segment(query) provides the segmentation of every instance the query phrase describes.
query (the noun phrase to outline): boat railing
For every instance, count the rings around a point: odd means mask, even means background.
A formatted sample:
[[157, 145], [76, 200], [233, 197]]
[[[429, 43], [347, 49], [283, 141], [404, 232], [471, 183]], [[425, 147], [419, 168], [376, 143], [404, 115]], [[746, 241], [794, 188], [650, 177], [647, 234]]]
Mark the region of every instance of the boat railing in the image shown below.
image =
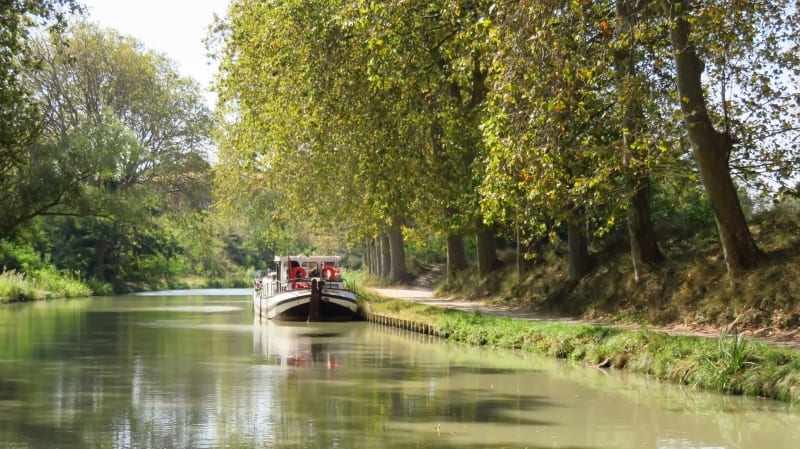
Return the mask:
[[310, 288], [312, 284], [312, 281], [317, 280], [325, 283], [323, 284], [329, 288], [355, 291], [355, 282], [337, 278], [333, 280], [322, 280], [318, 278], [307, 278], [297, 278], [288, 280], [284, 287], [285, 291]]
[[[270, 297], [282, 292], [310, 288], [312, 284], [313, 278], [298, 278], [290, 279], [284, 283], [278, 280], [265, 277], [256, 280], [255, 289], [261, 297]], [[341, 279], [337, 279], [325, 282], [331, 288], [355, 291], [355, 282], [351, 280]]]
[[280, 282], [276, 280], [272, 280], [266, 277], [256, 279], [255, 285], [255, 289], [261, 297], [268, 297], [273, 295], [280, 291]]

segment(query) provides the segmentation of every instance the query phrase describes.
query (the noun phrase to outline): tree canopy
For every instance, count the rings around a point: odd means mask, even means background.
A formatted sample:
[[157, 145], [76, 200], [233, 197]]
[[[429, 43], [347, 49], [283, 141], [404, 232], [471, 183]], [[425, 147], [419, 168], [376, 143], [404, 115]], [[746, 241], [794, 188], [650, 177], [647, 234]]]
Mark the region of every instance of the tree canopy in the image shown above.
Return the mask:
[[[325, 225], [345, 222], [357, 238], [379, 231], [399, 216], [405, 225], [444, 235], [460, 235], [488, 229], [517, 229], [534, 241], [544, 235], [556, 240], [568, 228], [577, 278], [587, 267], [585, 241], [627, 223], [635, 265], [641, 267], [661, 261], [651, 215], [652, 191], [667, 192], [702, 182], [714, 211], [729, 272], [736, 276], [758, 261], [760, 253], [749, 235], [737, 194], [744, 187], [775, 195], [792, 190], [798, 159], [798, 74], [797, 11], [791, 2], [658, 0], [503, 2], [484, 1], [391, 2], [286, 0], [266, 3], [244, 0], [233, 2], [229, 16], [218, 23], [215, 34], [220, 65], [220, 105], [228, 119], [217, 181], [229, 200], [242, 191], [270, 190], [284, 218], [298, 217]], [[705, 144], [702, 132], [716, 141]]]
[[30, 135], [16, 142], [14, 163], [3, 167], [3, 206], [0, 210], [0, 240], [23, 240], [34, 246], [55, 266], [105, 282], [129, 282], [185, 270], [192, 250], [211, 238], [193, 242], [182, 235], [189, 217], [206, 225], [194, 223], [195, 231], [212, 232], [206, 215], [210, 199], [210, 165], [208, 161], [213, 120], [197, 82], [180, 76], [172, 60], [145, 48], [135, 39], [78, 20], [55, 30], [41, 30], [25, 38], [25, 61], [18, 59], [14, 80], [30, 113], [25, 117]]

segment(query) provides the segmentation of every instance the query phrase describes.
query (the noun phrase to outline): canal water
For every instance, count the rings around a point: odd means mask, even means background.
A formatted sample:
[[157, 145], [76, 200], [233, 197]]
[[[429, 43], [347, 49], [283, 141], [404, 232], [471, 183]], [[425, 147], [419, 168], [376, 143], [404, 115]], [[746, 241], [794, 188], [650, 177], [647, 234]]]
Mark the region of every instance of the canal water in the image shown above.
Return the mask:
[[666, 385], [642, 377], [590, 368], [516, 352], [462, 346], [426, 336], [364, 322], [327, 324], [282, 324], [255, 320], [246, 290], [207, 290], [0, 306], [0, 448], [473, 448], [557, 448], [564, 449], [639, 448], [733, 448], [776, 449], [800, 447], [800, 407], [766, 400], [722, 396]]

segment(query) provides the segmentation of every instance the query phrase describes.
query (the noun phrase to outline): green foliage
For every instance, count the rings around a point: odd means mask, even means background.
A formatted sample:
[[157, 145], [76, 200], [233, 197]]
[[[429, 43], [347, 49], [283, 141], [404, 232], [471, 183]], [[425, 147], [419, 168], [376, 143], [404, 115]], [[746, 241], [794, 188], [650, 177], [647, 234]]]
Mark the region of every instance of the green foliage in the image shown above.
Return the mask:
[[93, 292], [81, 278], [79, 273], [72, 273], [65, 271], [57, 271], [51, 267], [35, 271], [31, 276], [36, 285], [43, 289], [46, 299], [55, 298], [67, 298], [91, 296]]
[[24, 273], [20, 273], [14, 270], [11, 270], [0, 273], [0, 303], [8, 302], [14, 300], [21, 300], [38, 299], [36, 294], [32, 289], [27, 281]]
[[216, 25], [221, 43], [218, 53], [222, 66], [220, 85], [221, 110], [233, 112], [218, 136], [220, 162], [215, 182], [219, 208], [224, 211], [244, 213], [271, 226], [297, 226], [301, 218], [308, 231], [321, 234], [331, 223], [347, 223], [350, 233], [360, 237], [385, 224], [389, 215], [405, 208], [408, 183], [413, 180], [402, 146], [412, 142], [401, 140], [405, 131], [395, 119], [404, 112], [395, 110], [402, 105], [383, 95], [376, 95], [364, 73], [367, 56], [354, 38], [342, 38], [356, 32], [349, 16], [353, 9], [349, 7], [337, 12], [344, 4], [297, 1], [267, 3], [240, 1], [232, 4], [228, 18]]
[[[228, 269], [215, 246], [212, 228], [206, 227], [201, 237], [177, 239], [184, 228], [174, 227], [167, 217], [189, 215], [207, 207], [210, 187], [209, 163], [204, 159], [210, 140], [211, 117], [196, 82], [181, 77], [170, 60], [146, 49], [134, 39], [83, 22], [71, 26], [65, 33], [35, 36], [28, 45], [38, 64], [24, 67], [19, 76], [31, 93], [31, 98], [43, 112], [40, 136], [24, 149], [28, 163], [15, 170], [14, 186], [3, 192], [4, 205], [0, 210], [0, 236], [25, 231], [39, 254], [48, 254], [48, 261], [60, 269], [88, 276], [103, 292], [127, 290], [132, 284], [144, 285], [189, 274], [196, 267], [216, 276]], [[211, 245], [211, 251], [199, 250], [204, 245]]]
[[[31, 93], [20, 77], [20, 73], [36, 67], [36, 58], [32, 55], [29, 38], [32, 30], [38, 26], [56, 32], [64, 27], [66, 14], [77, 9], [77, 3], [72, 0], [11, 0], [0, 3], [0, 16], [2, 20], [0, 27], [0, 69], [3, 74], [0, 78], [0, 199], [4, 209], [14, 207], [8, 200], [16, 196], [16, 183], [26, 180], [24, 173], [28, 170], [29, 164], [26, 148], [36, 140], [40, 130], [38, 125], [39, 113], [31, 100]], [[5, 231], [12, 227], [5, 216], [0, 216], [0, 238], [7, 237]]]
[[97, 280], [93, 279], [89, 279], [85, 282], [89, 288], [95, 296], [109, 296], [115, 293], [114, 286], [110, 283]]
[[38, 253], [29, 245], [24, 245], [11, 242], [4, 240], [0, 240], [0, 266], [5, 270], [14, 271], [14, 270], [26, 272], [29, 270], [35, 270], [43, 267], [42, 261]]
[[439, 235], [415, 235], [412, 230], [405, 233], [406, 251], [407, 264], [411, 267], [412, 272], [416, 273], [418, 268], [444, 262], [446, 237]]
[[682, 179], [675, 177], [657, 182], [654, 188], [653, 201], [653, 215], [655, 220], [676, 225], [689, 225], [707, 223], [712, 223], [714, 219], [713, 211], [701, 186], [697, 179]]
[[14, 184], [2, 192], [3, 206], [0, 210], [0, 237], [13, 237], [22, 227], [31, 222], [34, 218], [51, 212], [62, 204], [73, 201], [80, 196], [80, 187], [76, 172], [66, 159], [69, 150], [62, 145], [43, 143], [34, 143], [26, 147], [24, 152], [27, 163], [15, 167], [11, 176], [4, 179]]
[[[619, 231], [631, 196], [647, 178], [655, 187], [653, 209], [656, 220], [681, 231], [710, 223], [713, 215], [690, 157], [693, 152], [681, 126], [669, 40], [662, 2], [366, 2], [291, 0], [268, 2], [237, 0], [215, 25], [209, 46], [220, 64], [218, 126], [219, 163], [212, 172], [203, 155], [210, 144], [212, 121], [195, 82], [181, 78], [170, 61], [131, 38], [81, 22], [57, 33], [28, 36], [29, 26], [40, 19], [63, 26], [59, 11], [74, 5], [67, 1], [10, 2], [0, 32], [9, 76], [0, 81], [0, 236], [29, 234], [37, 249], [61, 269], [78, 271], [103, 285], [168, 284], [183, 276], [206, 275], [223, 278], [237, 267], [258, 267], [278, 253], [345, 250], [384, 232], [395, 217], [406, 217], [409, 259], [415, 267], [443, 260], [446, 235], [467, 235], [483, 222], [503, 225], [507, 235], [519, 233], [532, 249], [543, 235], [556, 239], [565, 222], [579, 220], [596, 239]], [[741, 0], [723, 0], [693, 4], [685, 13], [693, 25], [692, 44], [705, 64], [705, 86], [712, 123], [736, 141], [730, 156], [735, 172], [751, 185], [764, 184], [763, 173], [774, 173], [782, 190], [797, 170], [797, 11], [786, 0], [756, 7]], [[495, 278], [477, 280], [468, 272], [447, 282], [452, 290], [493, 292], [525, 302], [510, 285]], [[704, 286], [695, 274], [712, 275], [718, 264], [692, 270], [679, 303]], [[667, 237], [672, 257], [684, 258], [683, 233]], [[9, 257], [10, 268], [29, 269], [34, 258], [22, 253]], [[560, 290], [529, 279], [540, 296], [552, 298]], [[630, 309], [646, 316], [647, 304]], [[708, 248], [701, 257], [716, 261]], [[748, 306], [769, 299], [746, 299]], [[605, 265], [620, 276], [626, 271]], [[603, 291], [617, 289], [610, 280]]]
[[[215, 23], [211, 46], [220, 63], [220, 113], [225, 119], [217, 137], [221, 153], [214, 183], [218, 208], [256, 218], [250, 225], [281, 228], [305, 221], [313, 235], [346, 221], [346, 229], [337, 230], [351, 245], [384, 233], [393, 216], [404, 215], [418, 234], [466, 235], [481, 222], [499, 223], [533, 241], [556, 234], [566, 221], [586, 224], [590, 235], [599, 236], [619, 230], [633, 197], [651, 182], [656, 186], [655, 218], [692, 225], [709, 222], [714, 213], [705, 199], [686, 136], [675, 88], [676, 65], [670, 54], [670, 27], [666, 25], [664, 2], [415, 2], [398, 3], [290, 0], [271, 2], [240, 0], [232, 4], [227, 17]], [[692, 43], [709, 69], [705, 92], [721, 93], [710, 101], [714, 123], [741, 143], [731, 155], [739, 174], [751, 182], [764, 171], [778, 172], [786, 180], [797, 165], [791, 141], [797, 112], [791, 82], [796, 75], [796, 20], [782, 18], [796, 13], [787, 0], [759, 8], [739, 0], [723, 0], [691, 5]], [[418, 239], [411, 248], [415, 257], [425, 254]], [[778, 81], [765, 76], [771, 68], [785, 76]], [[769, 139], [768, 126], [780, 131], [781, 139]], [[742, 9], [740, 16], [724, 13]]]

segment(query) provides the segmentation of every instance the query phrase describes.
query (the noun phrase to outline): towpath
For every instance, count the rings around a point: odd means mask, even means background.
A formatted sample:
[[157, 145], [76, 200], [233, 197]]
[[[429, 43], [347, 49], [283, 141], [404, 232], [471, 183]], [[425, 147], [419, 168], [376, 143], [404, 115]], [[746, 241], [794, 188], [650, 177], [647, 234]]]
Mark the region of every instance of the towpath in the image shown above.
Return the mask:
[[[417, 302], [431, 306], [478, 313], [482, 315], [514, 318], [524, 320], [549, 321], [556, 321], [616, 326], [631, 329], [637, 328], [637, 325], [623, 325], [599, 321], [584, 321], [572, 319], [546, 316], [530, 311], [508, 307], [490, 305], [480, 301], [469, 301], [437, 297], [431, 288], [413, 286], [396, 288], [371, 288], [374, 292], [386, 298], [399, 299]], [[744, 331], [745, 336], [777, 346], [800, 350], [800, 329], [790, 330], [780, 330], [769, 328]], [[712, 338], [717, 338], [720, 333], [720, 327], [706, 326], [671, 325], [650, 329], [668, 333], [674, 335], [688, 335]]]

